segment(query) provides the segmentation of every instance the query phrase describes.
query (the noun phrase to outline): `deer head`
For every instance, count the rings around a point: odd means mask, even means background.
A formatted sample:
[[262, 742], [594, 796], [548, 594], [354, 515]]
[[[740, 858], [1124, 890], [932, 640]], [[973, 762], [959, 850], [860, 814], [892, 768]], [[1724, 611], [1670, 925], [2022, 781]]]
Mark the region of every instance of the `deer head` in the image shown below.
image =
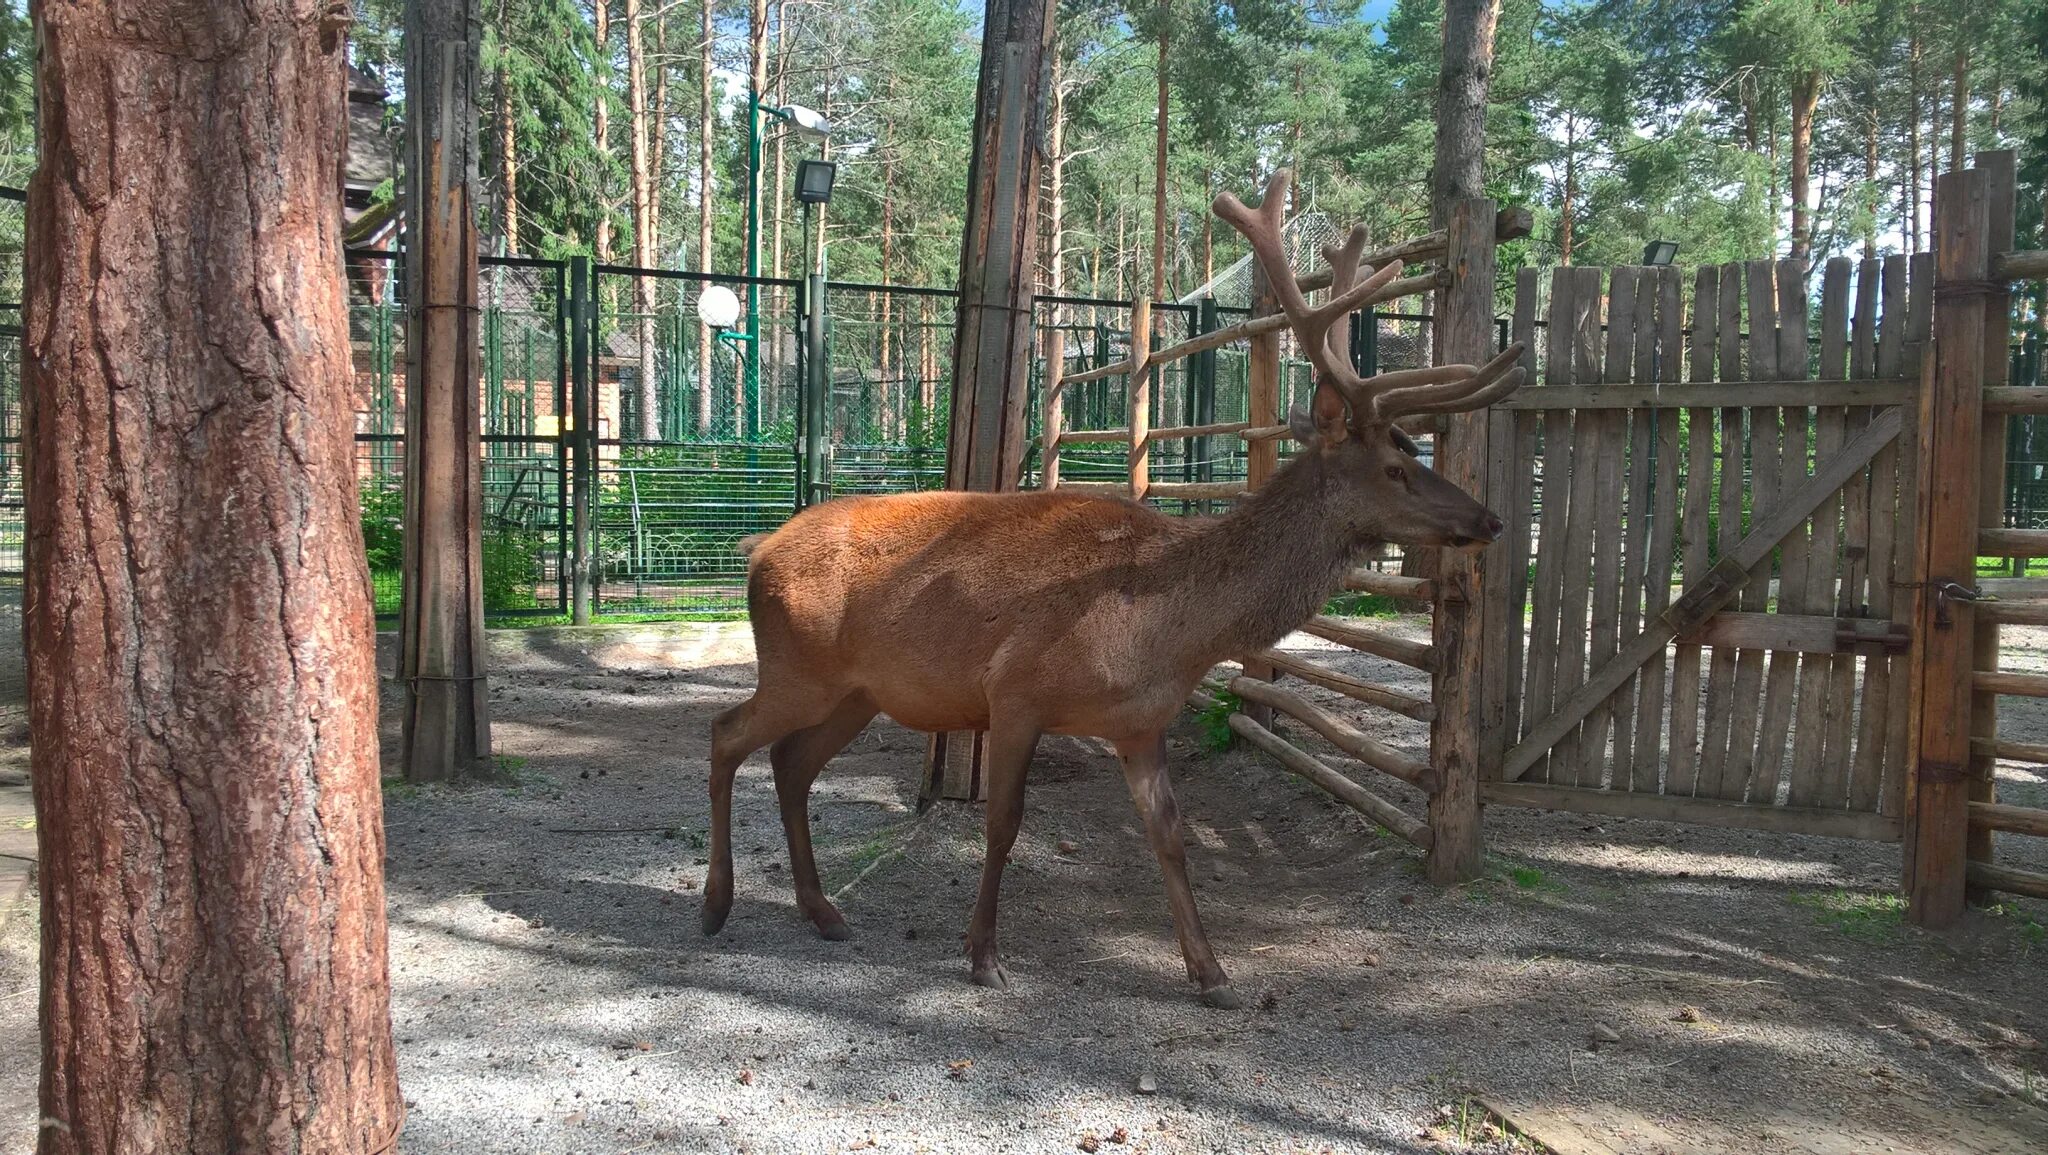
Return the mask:
[[1305, 454], [1317, 454], [1328, 475], [1339, 480], [1326, 514], [1359, 537], [1413, 547], [1449, 547], [1476, 551], [1491, 543], [1504, 528], [1501, 518], [1419, 461], [1415, 444], [1399, 424], [1404, 418], [1482, 409], [1521, 386], [1523, 346], [1515, 344], [1481, 367], [1454, 364], [1361, 377], [1348, 360], [1350, 314], [1400, 273], [1398, 259], [1360, 281], [1360, 260], [1367, 240], [1363, 227], [1354, 227], [1343, 244], [1322, 249], [1333, 275], [1329, 301], [1312, 309], [1285, 257], [1281, 215], [1291, 174], [1283, 168], [1274, 174], [1256, 211], [1227, 192], [1217, 195], [1212, 210], [1246, 238], [1317, 377], [1311, 404], [1290, 413], [1290, 428]]

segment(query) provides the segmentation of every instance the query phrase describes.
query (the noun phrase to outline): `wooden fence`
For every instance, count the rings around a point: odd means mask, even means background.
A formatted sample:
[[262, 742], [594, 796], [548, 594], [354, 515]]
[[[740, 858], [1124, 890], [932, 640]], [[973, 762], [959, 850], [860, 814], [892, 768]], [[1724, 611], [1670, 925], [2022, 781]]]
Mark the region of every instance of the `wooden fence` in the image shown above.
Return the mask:
[[[1998, 863], [1995, 833], [2048, 836], [2048, 812], [1997, 801], [1994, 760], [2048, 761], [2048, 748], [1998, 738], [1998, 696], [2048, 697], [2048, 676], [1998, 670], [2000, 624], [2048, 625], [2048, 579], [1976, 579], [1977, 557], [2048, 557], [2048, 531], [2004, 529], [2001, 504], [2006, 415], [2048, 412], [2048, 390], [2007, 387], [2012, 280], [2048, 275], [2048, 253], [2013, 252], [2014, 154], [2002, 151], [1937, 182], [1934, 253], [1823, 263], [1816, 298], [1804, 261], [1757, 261], [1702, 268], [1524, 269], [1516, 274], [1511, 336], [1526, 345], [1531, 384], [1488, 411], [1439, 419], [1435, 466], [1510, 523], [1501, 541], [1478, 557], [1447, 552], [1430, 580], [1359, 571], [1348, 588], [1426, 602], [1434, 611], [1428, 644], [1358, 621], [1319, 617], [1303, 626], [1312, 635], [1428, 673], [1428, 698], [1278, 651], [1247, 655], [1226, 685], [1242, 702], [1229, 724], [1240, 737], [1425, 851], [1430, 877], [1452, 883], [1479, 872], [1484, 803], [1902, 842], [1904, 883], [1913, 920], [1936, 927], [1957, 918], [1971, 889], [2048, 897], [2048, 876]], [[1261, 484], [1278, 464], [1277, 319], [1266, 300], [1251, 322], [1094, 372], [1129, 374], [1133, 419], [1125, 430], [1063, 430], [1057, 380], [1048, 387], [1042, 451], [1052, 486], [1062, 445], [1111, 438], [1133, 446], [1128, 484], [1106, 488], [1140, 497], [1229, 499]], [[1447, 231], [1367, 258], [1422, 264], [1387, 292], [1438, 291], [1437, 359], [1481, 364], [1496, 351], [1494, 250], [1512, 222], [1478, 199], [1460, 204]], [[1245, 422], [1147, 431], [1141, 406], [1149, 367], [1236, 339], [1251, 342], [1251, 412]], [[1252, 443], [1249, 487], [1152, 482], [1143, 447], [1164, 437], [1238, 435]], [[1289, 687], [1289, 679], [1431, 726], [1429, 757], [1417, 759]], [[1426, 791], [1427, 818], [1405, 811], [1339, 767], [1353, 762]], [[1291, 718], [1337, 753], [1319, 752], [1280, 736], [1274, 716]]]

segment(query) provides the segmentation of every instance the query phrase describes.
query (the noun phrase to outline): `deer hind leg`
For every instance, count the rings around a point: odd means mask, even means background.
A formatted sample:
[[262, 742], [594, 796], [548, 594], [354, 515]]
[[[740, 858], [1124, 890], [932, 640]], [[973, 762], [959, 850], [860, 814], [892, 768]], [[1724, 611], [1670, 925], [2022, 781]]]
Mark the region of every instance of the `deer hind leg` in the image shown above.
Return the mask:
[[1185, 852], [1180, 813], [1167, 776], [1164, 732], [1130, 743], [1119, 744], [1118, 751], [1131, 795], [1161, 868], [1176, 930], [1190, 979], [1199, 984], [1201, 1002], [1216, 1007], [1233, 1010], [1241, 1004], [1211, 948], [1201, 922], [1187, 876]]
[[1009, 980], [999, 961], [996, 940], [997, 907], [1002, 876], [1021, 823], [1026, 775], [1040, 734], [1035, 725], [1007, 724], [996, 720], [986, 737], [987, 802], [984, 864], [968, 935], [968, 951], [975, 984], [1005, 990]]
[[713, 722], [709, 783], [711, 810], [711, 864], [705, 883], [702, 918], [704, 934], [716, 934], [726, 922], [733, 900], [733, 869], [730, 834], [732, 789], [737, 769], [748, 756], [788, 734], [823, 721], [839, 696], [817, 693], [812, 686], [770, 694], [759, 688], [750, 699], [720, 714]]
[[867, 726], [879, 710], [864, 693], [856, 693], [840, 701], [826, 720], [778, 739], [770, 748], [775, 783], [790, 854], [793, 881], [799, 910], [826, 940], [843, 941], [850, 935], [844, 917], [823, 893], [813, 854], [808, 807], [810, 789], [824, 766]]

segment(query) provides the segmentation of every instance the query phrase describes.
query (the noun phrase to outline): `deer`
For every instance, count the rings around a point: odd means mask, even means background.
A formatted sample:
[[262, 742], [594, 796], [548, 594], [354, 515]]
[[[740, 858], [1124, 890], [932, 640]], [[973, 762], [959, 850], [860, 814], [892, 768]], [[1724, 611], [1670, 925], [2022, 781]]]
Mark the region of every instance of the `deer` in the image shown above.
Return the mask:
[[1363, 228], [1321, 251], [1334, 277], [1328, 302], [1311, 309], [1286, 257], [1280, 225], [1290, 173], [1275, 172], [1256, 211], [1224, 191], [1211, 208], [1247, 239], [1316, 375], [1311, 403], [1288, 414], [1298, 451], [1264, 484], [1221, 517], [1174, 517], [1127, 497], [1052, 491], [988, 493], [950, 491], [844, 497], [808, 507], [775, 531], [746, 542], [748, 610], [757, 649], [757, 690], [713, 721], [710, 761], [711, 861], [703, 891], [702, 930], [718, 934], [733, 907], [731, 804], [737, 767], [767, 746], [799, 911], [825, 940], [847, 939], [848, 922], [821, 889], [810, 836], [808, 798], [816, 777], [879, 713], [914, 731], [985, 732], [985, 856], [965, 944], [974, 984], [1009, 987], [996, 945], [1000, 880], [1020, 829], [1027, 772], [1042, 734], [1097, 738], [1113, 747], [1164, 882], [1180, 951], [1201, 1003], [1226, 1010], [1241, 1003], [1207, 938], [1189, 885], [1180, 812], [1168, 778], [1166, 732], [1203, 678], [1219, 663], [1273, 646], [1321, 610], [1354, 566], [1384, 545], [1481, 551], [1504, 531], [1495, 513], [1420, 462], [1402, 420], [1487, 407], [1522, 384], [1519, 344], [1480, 368], [1462, 364], [1360, 377], [1347, 358], [1349, 314], [1401, 270], [1398, 260], [1360, 280]]

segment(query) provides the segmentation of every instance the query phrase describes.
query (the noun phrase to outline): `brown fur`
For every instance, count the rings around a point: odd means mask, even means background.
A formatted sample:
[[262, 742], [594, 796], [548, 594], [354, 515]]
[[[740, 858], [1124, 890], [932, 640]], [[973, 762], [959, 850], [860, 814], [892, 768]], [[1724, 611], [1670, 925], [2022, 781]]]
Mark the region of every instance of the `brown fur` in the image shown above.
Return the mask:
[[[721, 926], [730, 903], [729, 809], [731, 773], [750, 752], [770, 743], [802, 910], [830, 937], [844, 936], [844, 922], [821, 894], [810, 853], [805, 802], [814, 775], [877, 713], [929, 732], [990, 731], [987, 765], [992, 832], [1020, 802], [1031, 747], [1042, 732], [1095, 736], [1117, 745], [1154, 838], [1164, 863], [1181, 855], [1176, 814], [1164, 775], [1161, 735], [1200, 680], [1216, 663], [1272, 645], [1320, 609], [1349, 567], [1385, 540], [1423, 546], [1485, 543], [1499, 526], [1485, 508], [1414, 460], [1405, 437], [1353, 438], [1341, 409], [1322, 408], [1304, 451], [1235, 512], [1220, 518], [1174, 518], [1127, 499], [1059, 493], [979, 494], [944, 492], [839, 499], [808, 509], [750, 549], [749, 604], [758, 653], [758, 692], [713, 725], [714, 867], [707, 885], [706, 928]], [[1190, 970], [1212, 1002], [1230, 999], [1180, 878], [1167, 868]], [[972, 943], [977, 980], [998, 985], [991, 891], [978, 904]]]

